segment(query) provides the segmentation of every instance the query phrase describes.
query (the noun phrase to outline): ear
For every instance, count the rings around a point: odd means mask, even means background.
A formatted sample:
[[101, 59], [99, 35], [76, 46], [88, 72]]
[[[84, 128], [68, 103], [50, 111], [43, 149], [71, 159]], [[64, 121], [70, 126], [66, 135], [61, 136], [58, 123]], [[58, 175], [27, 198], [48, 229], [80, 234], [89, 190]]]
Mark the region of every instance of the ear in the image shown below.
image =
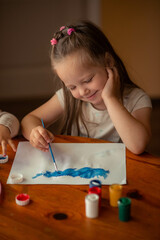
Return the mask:
[[114, 59], [110, 53], [106, 52], [105, 55], [105, 59], [106, 67], [112, 68], [115, 66], [115, 62]]

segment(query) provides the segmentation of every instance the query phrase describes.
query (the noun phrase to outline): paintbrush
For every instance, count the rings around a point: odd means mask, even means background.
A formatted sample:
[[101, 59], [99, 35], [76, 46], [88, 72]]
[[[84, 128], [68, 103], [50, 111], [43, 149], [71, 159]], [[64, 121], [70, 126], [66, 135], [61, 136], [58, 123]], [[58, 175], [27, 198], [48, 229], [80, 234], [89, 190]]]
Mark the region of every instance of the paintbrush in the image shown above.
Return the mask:
[[[50, 143], [47, 144], [49, 144], [49, 148], [51, 155], [54, 165], [56, 171], [58, 171], [58, 170], [55, 159], [53, 154], [52, 149], [50, 145]], [[41, 120], [43, 128], [45, 128], [44, 123], [42, 118]]]

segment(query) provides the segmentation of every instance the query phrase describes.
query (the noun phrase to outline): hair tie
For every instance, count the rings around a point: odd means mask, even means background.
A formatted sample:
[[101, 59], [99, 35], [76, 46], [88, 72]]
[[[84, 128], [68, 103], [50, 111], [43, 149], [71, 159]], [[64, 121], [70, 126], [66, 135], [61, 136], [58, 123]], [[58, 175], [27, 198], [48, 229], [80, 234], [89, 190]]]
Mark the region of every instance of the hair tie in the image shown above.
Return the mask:
[[71, 35], [72, 32], [75, 32], [75, 29], [73, 28], [69, 28], [67, 31], [68, 35]]
[[61, 26], [63, 27], [60, 27], [60, 31], [61, 31], [66, 28], [64, 27], [66, 26]]
[[57, 40], [54, 38], [52, 38], [51, 42], [50, 40], [51, 44], [52, 45], [56, 45], [57, 44]]

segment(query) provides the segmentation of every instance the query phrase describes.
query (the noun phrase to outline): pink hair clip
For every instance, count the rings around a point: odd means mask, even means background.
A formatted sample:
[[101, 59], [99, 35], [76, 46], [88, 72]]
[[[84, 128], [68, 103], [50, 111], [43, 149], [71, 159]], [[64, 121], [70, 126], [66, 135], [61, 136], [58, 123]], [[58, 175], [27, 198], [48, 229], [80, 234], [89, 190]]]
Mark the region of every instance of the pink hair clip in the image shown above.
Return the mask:
[[51, 42], [50, 40], [51, 44], [52, 45], [56, 45], [57, 44], [57, 40], [54, 38], [52, 38]]
[[72, 32], [75, 32], [75, 29], [73, 28], [69, 28], [67, 31], [68, 35], [71, 35]]
[[64, 27], [66, 26], [61, 26], [63, 27], [60, 27], [60, 31], [61, 31], [66, 28]]

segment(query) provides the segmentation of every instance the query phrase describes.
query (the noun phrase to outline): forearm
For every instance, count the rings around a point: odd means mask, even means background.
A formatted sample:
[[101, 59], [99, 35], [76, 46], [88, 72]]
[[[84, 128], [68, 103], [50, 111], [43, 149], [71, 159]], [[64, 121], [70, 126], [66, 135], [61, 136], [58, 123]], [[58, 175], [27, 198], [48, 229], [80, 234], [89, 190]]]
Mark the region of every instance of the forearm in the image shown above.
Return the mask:
[[37, 117], [31, 114], [29, 114], [25, 116], [22, 120], [21, 125], [22, 133], [25, 138], [29, 140], [32, 129], [38, 126], [41, 126], [42, 124], [40, 118]]
[[122, 104], [122, 103], [115, 98], [113, 97], [114, 98], [109, 98], [104, 101], [111, 119], [115, 127], [123, 142], [129, 150], [136, 154], [138, 154], [142, 153], [145, 149], [149, 141], [150, 137], [150, 133], [144, 125], [130, 114]]

